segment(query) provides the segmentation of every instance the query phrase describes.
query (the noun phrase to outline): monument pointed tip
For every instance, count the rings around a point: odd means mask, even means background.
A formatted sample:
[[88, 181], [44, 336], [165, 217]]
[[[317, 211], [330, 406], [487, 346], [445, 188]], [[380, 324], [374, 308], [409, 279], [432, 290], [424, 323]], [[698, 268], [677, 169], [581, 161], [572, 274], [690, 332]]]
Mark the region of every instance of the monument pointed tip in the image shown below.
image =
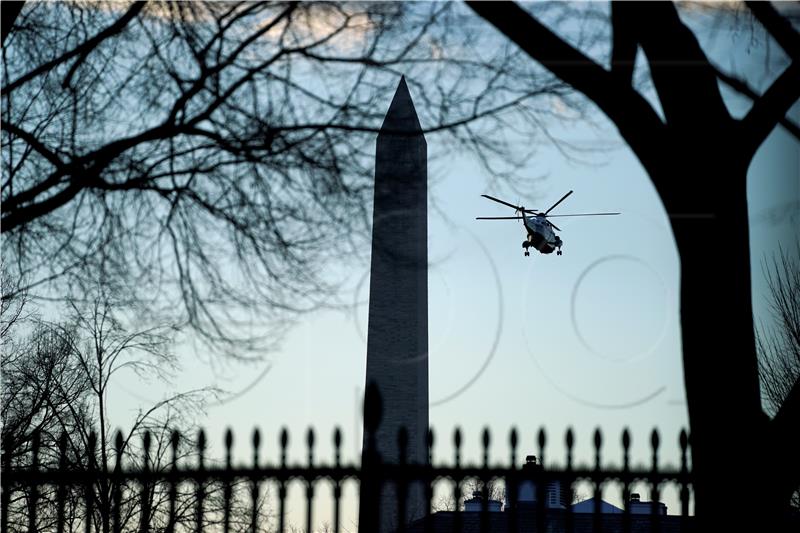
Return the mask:
[[404, 74], [402, 75], [398, 85], [394, 96], [386, 115], [381, 129], [381, 133], [386, 133], [402, 135], [417, 134], [421, 134], [422, 130], [410, 93]]
[[392, 100], [396, 100], [399, 94], [401, 94], [405, 97], [407, 97], [409, 105], [413, 108], [413, 103], [411, 100], [409, 88], [404, 75], [402, 75], [397, 87], [396, 91], [395, 96]]

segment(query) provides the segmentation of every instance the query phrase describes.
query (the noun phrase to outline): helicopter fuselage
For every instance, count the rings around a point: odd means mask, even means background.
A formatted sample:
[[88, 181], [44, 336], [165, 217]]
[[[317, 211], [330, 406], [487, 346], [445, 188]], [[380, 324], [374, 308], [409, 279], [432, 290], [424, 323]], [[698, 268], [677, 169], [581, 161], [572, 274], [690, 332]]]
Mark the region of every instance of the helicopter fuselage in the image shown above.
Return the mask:
[[552, 228], [543, 217], [539, 217], [535, 215], [529, 216], [525, 215], [522, 220], [527, 233], [527, 240], [523, 242], [523, 246], [526, 250], [530, 247], [533, 247], [543, 254], [549, 254], [563, 245], [563, 241], [555, 233]]

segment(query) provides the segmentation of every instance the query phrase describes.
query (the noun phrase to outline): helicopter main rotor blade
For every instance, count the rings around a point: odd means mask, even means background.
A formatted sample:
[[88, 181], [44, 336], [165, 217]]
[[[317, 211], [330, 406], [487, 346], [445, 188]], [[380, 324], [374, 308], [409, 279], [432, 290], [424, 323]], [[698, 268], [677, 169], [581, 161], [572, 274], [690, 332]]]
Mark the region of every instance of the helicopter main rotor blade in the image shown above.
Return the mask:
[[545, 210], [545, 214], [547, 214], [551, 211], [558, 205], [562, 202], [569, 196], [573, 193], [573, 190], [570, 190], [570, 191], [554, 204], [546, 211]]
[[476, 220], [518, 220], [523, 218], [520, 216], [501, 216], [499, 217], [476, 217]]
[[616, 212], [605, 212], [603, 213], [591, 213], [569, 214], [547, 215], [547, 218], [558, 217], [586, 216], [597, 216], [614, 215], [618, 215], [622, 213]]
[[[510, 203], [491, 196], [490, 195], [482, 194], [481, 196], [496, 202], [507, 206], [519, 211], [523, 209], [521, 207]], [[525, 209], [524, 212], [535, 212], [536, 210]]]
[[561, 229], [554, 224], [548, 220], [545, 221], [550, 225], [550, 226], [559, 231], [563, 231]]

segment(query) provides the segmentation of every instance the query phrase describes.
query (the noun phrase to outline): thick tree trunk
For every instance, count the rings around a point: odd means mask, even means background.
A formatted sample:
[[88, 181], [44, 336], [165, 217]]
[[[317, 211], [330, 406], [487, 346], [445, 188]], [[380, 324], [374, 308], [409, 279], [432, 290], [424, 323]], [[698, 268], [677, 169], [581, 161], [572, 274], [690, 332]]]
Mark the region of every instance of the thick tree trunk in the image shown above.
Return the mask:
[[[761, 410], [752, 314], [746, 174], [753, 153], [797, 98], [798, 63], [793, 63], [756, 102], [743, 121], [732, 119], [719, 89], [716, 73], [694, 34], [682, 23], [675, 7], [666, 2], [647, 4], [620, 1], [612, 5], [613, 43], [610, 72], [565, 41], [515, 3], [468, 2], [471, 7], [538, 62], [591, 99], [617, 126], [621, 135], [646, 168], [670, 216], [681, 260], [681, 313], [684, 373], [693, 443], [693, 466], [696, 477], [696, 509], [703, 531], [772, 531], [768, 523], [777, 519], [800, 469], [800, 457], [791, 447], [791, 423], [771, 424]], [[637, 43], [647, 58], [663, 113], [662, 120], [629, 82]], [[796, 49], [797, 33], [768, 5], [758, 4], [753, 7], [787, 53]], [[788, 417], [800, 407], [788, 409]]]
[[[770, 452], [769, 422], [761, 409], [753, 325], [746, 181], [747, 161], [736, 161], [729, 145], [728, 152], [706, 165], [685, 159], [683, 164], [694, 165], [682, 198], [673, 198], [672, 205], [667, 205], [681, 261], [681, 314], [684, 373], [691, 429], [696, 508], [702, 530], [762, 530], [768, 521], [776, 519], [784, 505], [775, 478], [779, 471], [775, 451]], [[661, 178], [675, 180], [679, 173]]]

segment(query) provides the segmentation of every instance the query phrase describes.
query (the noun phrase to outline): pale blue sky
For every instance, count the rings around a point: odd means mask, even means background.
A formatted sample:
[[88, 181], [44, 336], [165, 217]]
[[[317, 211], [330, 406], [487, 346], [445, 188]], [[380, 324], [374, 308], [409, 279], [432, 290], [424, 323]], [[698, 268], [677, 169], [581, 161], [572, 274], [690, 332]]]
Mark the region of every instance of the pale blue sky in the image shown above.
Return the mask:
[[[522, 436], [520, 455], [535, 453], [535, 432], [544, 425], [550, 437], [548, 460], [563, 461], [563, 433], [569, 425], [577, 430], [577, 458], [589, 462], [591, 433], [598, 424], [605, 430], [607, 460], [619, 463], [619, 435], [624, 425], [632, 428], [635, 461], [646, 461], [649, 430], [657, 426], [662, 433], [662, 458], [676, 463], [678, 431], [688, 425], [682, 378], [680, 328], [678, 319], [679, 261], [665, 211], [647, 175], [611, 125], [595, 112], [592, 116], [602, 127], [553, 128], [563, 137], [589, 147], [612, 147], [589, 156], [590, 163], [569, 162], [553, 145], [542, 145], [526, 170], [543, 178], [521, 201], [530, 208], [546, 208], [572, 188], [575, 193], [556, 209], [560, 212], [622, 211], [622, 216], [561, 219], [564, 256], [522, 255], [523, 230], [517, 221], [476, 222], [475, 216], [508, 215], [512, 212], [479, 196], [486, 192], [516, 202], [516, 193], [486, 189], [489, 176], [465, 153], [432, 165], [430, 197], [447, 218], [429, 213], [429, 318], [431, 423], [439, 436], [435, 455], [438, 460], [451, 459], [451, 431], [458, 424], [465, 430], [467, 459], [479, 460], [479, 431], [488, 425], [494, 434], [493, 459], [506, 462], [509, 427], [517, 426]], [[277, 433], [285, 424], [294, 436], [290, 457], [298, 461], [305, 457], [304, 434], [308, 425], [317, 428], [317, 458], [331, 457], [330, 435], [337, 424], [345, 431], [345, 459], [359, 459], [360, 403], [365, 371], [368, 282], [368, 261], [351, 267], [350, 287], [341, 298], [354, 303], [353, 312], [322, 311], [306, 316], [264, 363], [210, 370], [185, 349], [185, 372], [174, 386], [181, 389], [212, 382], [232, 392], [253, 386], [234, 400], [210, 408], [204, 423], [213, 442], [221, 442], [224, 427], [234, 428], [241, 458], [249, 458], [249, 436], [254, 425], [262, 428], [266, 441], [265, 457], [276, 460]], [[757, 319], [766, 318], [760, 262], [778, 249], [794, 246], [800, 198], [800, 152], [796, 141], [779, 128], [759, 150], [748, 175], [755, 314]], [[159, 398], [162, 392], [126, 379], [111, 397], [112, 412], [120, 422], [139, 404]], [[762, 62], [743, 40], [724, 36], [731, 49], [705, 42], [714, 53], [727, 54], [758, 71]], [[290, 514], [298, 524], [304, 507], [297, 502]], [[437, 151], [438, 136], [427, 136], [429, 152]], [[666, 496], [671, 512], [677, 511], [674, 496]], [[800, 121], [800, 109], [795, 105], [792, 116]], [[730, 98], [731, 106], [745, 105], [737, 98]], [[422, 125], [429, 110], [419, 109]], [[720, 361], [720, 379], [724, 379], [724, 361]]]

